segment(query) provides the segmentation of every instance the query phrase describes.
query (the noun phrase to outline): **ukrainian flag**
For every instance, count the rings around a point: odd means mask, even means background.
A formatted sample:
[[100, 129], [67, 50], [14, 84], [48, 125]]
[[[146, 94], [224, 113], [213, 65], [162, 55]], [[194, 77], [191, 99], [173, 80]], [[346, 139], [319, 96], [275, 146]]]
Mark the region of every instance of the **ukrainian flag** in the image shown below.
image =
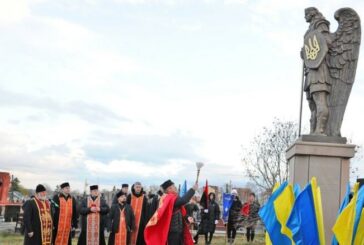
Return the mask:
[[354, 245], [360, 245], [364, 244], [364, 207], [361, 212], [360, 219], [360, 221], [359, 221], [356, 234], [355, 233]]
[[[341, 204], [339, 208], [338, 214], [338, 218], [339, 216], [349, 203], [350, 201], [351, 190], [350, 187], [350, 183], [347, 183], [346, 192], [344, 199]], [[335, 236], [335, 234], [334, 233], [332, 241], [332, 245], [339, 245], [339, 244]]]
[[362, 186], [358, 192], [358, 193], [355, 210], [354, 224], [353, 235], [353, 243], [351, 244], [358, 245], [363, 245], [364, 243], [364, 219], [363, 221], [364, 216], [363, 212], [364, 204], [364, 186]]
[[334, 235], [336, 238], [339, 244], [345, 244], [349, 245], [352, 244], [354, 231], [354, 222], [356, 214], [356, 205], [358, 197], [358, 183], [354, 185], [354, 192], [353, 197], [349, 203], [343, 210], [340, 215], [339, 215], [333, 228]]
[[295, 199], [294, 192], [292, 185], [288, 185], [286, 181], [278, 187], [276, 186], [271, 196], [266, 203], [259, 212], [259, 214], [263, 221], [266, 227], [267, 232], [266, 237], [266, 244], [289, 245], [294, 244], [292, 241], [292, 233], [285, 225], [291, 211]]
[[313, 244], [321, 245], [325, 245], [324, 229], [320, 189], [317, 185], [316, 179], [314, 176], [311, 181], [298, 196], [295, 202], [291, 213], [289, 218], [287, 222], [287, 227], [291, 230], [293, 237], [294, 242], [298, 245]]

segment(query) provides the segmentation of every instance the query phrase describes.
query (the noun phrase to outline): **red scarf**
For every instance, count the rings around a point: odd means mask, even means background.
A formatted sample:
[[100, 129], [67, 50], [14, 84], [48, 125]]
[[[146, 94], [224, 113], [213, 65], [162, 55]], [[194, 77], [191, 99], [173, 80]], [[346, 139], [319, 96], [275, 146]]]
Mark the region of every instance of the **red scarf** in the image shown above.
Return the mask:
[[250, 209], [250, 205], [249, 203], [245, 203], [242, 208], [241, 210], [241, 214], [246, 217], [249, 216]]

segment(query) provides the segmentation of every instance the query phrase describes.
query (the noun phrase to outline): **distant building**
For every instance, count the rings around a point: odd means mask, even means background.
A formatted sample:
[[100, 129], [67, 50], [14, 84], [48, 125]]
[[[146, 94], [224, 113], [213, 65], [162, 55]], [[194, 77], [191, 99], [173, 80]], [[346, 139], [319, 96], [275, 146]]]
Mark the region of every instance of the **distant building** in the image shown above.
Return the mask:
[[240, 198], [241, 202], [246, 202], [248, 199], [250, 193], [252, 192], [250, 188], [233, 188], [237, 190], [239, 198]]

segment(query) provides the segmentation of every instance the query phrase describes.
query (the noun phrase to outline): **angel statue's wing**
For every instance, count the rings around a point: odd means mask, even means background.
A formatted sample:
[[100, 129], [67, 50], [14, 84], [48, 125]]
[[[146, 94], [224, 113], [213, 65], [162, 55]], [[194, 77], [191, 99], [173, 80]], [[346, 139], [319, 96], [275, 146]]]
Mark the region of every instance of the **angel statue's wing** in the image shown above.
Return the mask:
[[329, 117], [326, 134], [332, 136], [341, 136], [340, 130], [345, 110], [352, 87], [354, 82], [358, 59], [361, 37], [361, 30], [360, 19], [357, 13], [352, 8], [341, 8], [335, 12], [335, 18], [338, 22], [339, 26], [336, 32], [331, 34], [332, 41], [326, 60], [329, 70], [331, 83], [332, 85], [330, 94], [328, 98]]

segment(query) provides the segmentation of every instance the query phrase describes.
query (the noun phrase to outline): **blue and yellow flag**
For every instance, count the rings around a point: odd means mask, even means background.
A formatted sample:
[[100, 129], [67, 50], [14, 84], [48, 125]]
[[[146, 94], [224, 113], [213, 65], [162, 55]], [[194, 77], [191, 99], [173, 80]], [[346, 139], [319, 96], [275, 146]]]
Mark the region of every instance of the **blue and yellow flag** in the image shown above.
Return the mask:
[[364, 244], [364, 207], [361, 212], [360, 220], [358, 224], [357, 231], [355, 235], [354, 241], [354, 245], [360, 245]]
[[317, 185], [316, 178], [312, 178], [311, 182], [310, 182], [298, 196], [295, 202], [291, 213], [289, 218], [287, 222], [287, 227], [291, 230], [293, 237], [294, 242], [298, 245], [305, 244], [316, 244], [325, 245], [324, 229], [320, 189]]
[[[274, 201], [274, 207], [276, 214], [278, 222], [281, 224], [281, 233], [285, 235], [290, 238], [290, 239], [293, 245], [294, 244], [291, 230], [286, 226], [289, 217], [295, 202], [295, 196], [294, 191], [292, 185], [287, 185], [286, 187], [278, 197]], [[295, 189], [297, 190], [297, 186]]]
[[359, 244], [361, 245], [363, 244], [362, 239], [363, 235], [362, 233], [364, 232], [362, 228], [361, 230], [359, 227], [359, 223], [362, 227], [361, 223], [363, 223], [364, 221], [362, 221], [363, 216], [364, 200], [364, 186], [362, 186], [359, 190], [358, 192], [355, 210], [354, 224], [353, 233], [353, 243], [351, 243], [355, 245]]
[[348, 245], [352, 244], [354, 229], [354, 219], [356, 211], [356, 204], [358, 196], [358, 183], [354, 185], [354, 192], [353, 197], [347, 206], [346, 206], [338, 217], [332, 229], [337, 240], [339, 244], [348, 244]]
[[[346, 192], [345, 196], [339, 208], [338, 215], [337, 217], [339, 217], [339, 216], [347, 205], [349, 204], [350, 200], [351, 191], [350, 187], [350, 183], [347, 183]], [[332, 245], [339, 245], [339, 244], [335, 236], [335, 234], [334, 233], [332, 240]]]
[[[284, 226], [282, 226], [282, 223], [285, 224], [285, 221], [288, 217], [290, 211], [286, 202], [294, 202], [293, 188], [286, 183], [288, 182], [284, 182], [283, 184], [278, 187], [276, 187], [271, 196], [266, 203], [259, 212], [261, 218], [265, 225], [268, 235], [266, 236], [266, 240], [268, 244], [270, 243], [276, 245], [291, 245], [292, 243], [291, 238], [287, 234], [289, 234], [289, 230]], [[282, 234], [282, 229], [284, 230], [286, 234]]]

